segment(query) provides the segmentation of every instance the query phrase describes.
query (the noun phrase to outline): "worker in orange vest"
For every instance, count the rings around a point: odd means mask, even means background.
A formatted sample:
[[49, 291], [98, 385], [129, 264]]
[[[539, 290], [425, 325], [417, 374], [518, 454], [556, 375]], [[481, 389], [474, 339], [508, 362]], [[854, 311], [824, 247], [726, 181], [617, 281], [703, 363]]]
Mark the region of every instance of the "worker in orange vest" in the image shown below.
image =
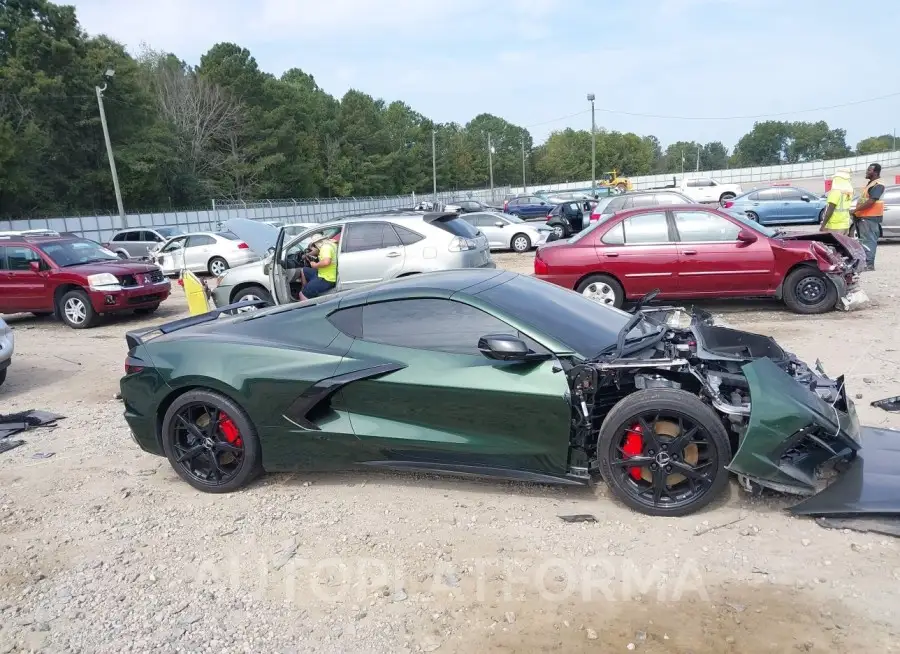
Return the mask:
[[882, 224], [884, 209], [884, 204], [881, 198], [886, 187], [880, 178], [881, 168], [880, 164], [874, 163], [867, 167], [866, 176], [867, 184], [861, 192], [859, 200], [855, 208], [852, 212], [858, 238], [866, 252], [867, 270], [875, 270], [875, 259], [878, 241], [882, 234]]

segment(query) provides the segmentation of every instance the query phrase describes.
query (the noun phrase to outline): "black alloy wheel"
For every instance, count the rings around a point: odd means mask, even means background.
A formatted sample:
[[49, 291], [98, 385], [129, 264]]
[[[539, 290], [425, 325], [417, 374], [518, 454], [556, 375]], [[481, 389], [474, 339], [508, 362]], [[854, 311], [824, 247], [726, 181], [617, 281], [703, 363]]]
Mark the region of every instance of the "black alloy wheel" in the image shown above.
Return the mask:
[[180, 477], [199, 490], [216, 493], [232, 491], [246, 484], [261, 471], [258, 439], [255, 430], [244, 412], [230, 399], [213, 392], [199, 390], [189, 392], [179, 397], [169, 408], [163, 421], [163, 447], [171, 464]]
[[731, 459], [731, 449], [727, 434], [714, 410], [691, 393], [672, 389], [655, 389], [634, 392], [618, 403], [608, 415], [601, 428], [598, 449], [603, 477], [617, 497], [632, 508], [649, 515], [664, 516], [680, 516], [695, 512], [713, 500], [727, 484], [729, 474], [725, 467]]

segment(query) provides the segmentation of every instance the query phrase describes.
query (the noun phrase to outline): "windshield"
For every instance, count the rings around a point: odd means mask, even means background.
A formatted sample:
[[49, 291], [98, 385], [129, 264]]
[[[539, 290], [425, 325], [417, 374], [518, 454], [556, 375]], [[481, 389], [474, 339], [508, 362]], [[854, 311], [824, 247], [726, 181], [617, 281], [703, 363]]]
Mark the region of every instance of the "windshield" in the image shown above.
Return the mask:
[[508, 214], [502, 216], [502, 219], [513, 224], [522, 223], [526, 222], [523, 219], [517, 216]]
[[749, 219], [744, 215], [737, 212], [727, 215], [739, 221], [742, 225], [747, 227], [770, 238], [776, 236], [777, 231], [769, 228], [754, 221]]
[[[618, 333], [632, 318], [631, 314], [597, 302], [571, 290], [522, 275], [477, 295], [502, 311], [565, 345], [585, 359], [592, 357], [602, 350], [616, 345]], [[661, 327], [646, 320], [641, 322], [630, 332], [627, 340], [632, 341], [660, 331]]]
[[166, 239], [172, 238], [174, 236], [180, 235], [184, 233], [180, 229], [176, 228], [166, 227], [154, 227], [155, 231], [161, 236]]
[[114, 261], [120, 261], [118, 256], [95, 242], [85, 239], [67, 241], [56, 241], [37, 245], [58, 267], [65, 267], [88, 263]]

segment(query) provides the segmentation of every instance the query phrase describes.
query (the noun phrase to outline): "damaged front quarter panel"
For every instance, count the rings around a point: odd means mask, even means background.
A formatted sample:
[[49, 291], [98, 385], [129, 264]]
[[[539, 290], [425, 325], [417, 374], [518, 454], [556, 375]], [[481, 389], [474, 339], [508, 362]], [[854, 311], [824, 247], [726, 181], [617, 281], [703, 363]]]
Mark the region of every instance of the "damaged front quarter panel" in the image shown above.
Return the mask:
[[728, 469], [765, 487], [807, 496], [818, 491], [819, 473], [823, 464], [852, 458], [860, 447], [858, 419], [852, 402], [847, 399], [842, 377], [836, 380], [836, 396], [831, 404], [793, 378], [767, 358], [761, 358], [741, 367], [750, 388], [751, 411], [748, 426]]

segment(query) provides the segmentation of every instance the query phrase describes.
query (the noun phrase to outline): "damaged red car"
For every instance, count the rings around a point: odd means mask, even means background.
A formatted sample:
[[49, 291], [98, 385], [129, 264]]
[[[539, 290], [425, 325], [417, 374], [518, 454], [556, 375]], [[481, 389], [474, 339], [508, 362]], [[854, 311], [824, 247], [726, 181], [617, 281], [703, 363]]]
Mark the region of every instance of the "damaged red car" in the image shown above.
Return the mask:
[[710, 207], [685, 205], [621, 211], [566, 240], [553, 240], [539, 247], [534, 262], [535, 276], [617, 308], [658, 288], [660, 299], [707, 299], [749, 297], [773, 297], [784, 302], [792, 311], [804, 314], [824, 313], [835, 308], [848, 309], [867, 300], [858, 282], [865, 265], [864, 248], [853, 238], [831, 233], [788, 234]]

